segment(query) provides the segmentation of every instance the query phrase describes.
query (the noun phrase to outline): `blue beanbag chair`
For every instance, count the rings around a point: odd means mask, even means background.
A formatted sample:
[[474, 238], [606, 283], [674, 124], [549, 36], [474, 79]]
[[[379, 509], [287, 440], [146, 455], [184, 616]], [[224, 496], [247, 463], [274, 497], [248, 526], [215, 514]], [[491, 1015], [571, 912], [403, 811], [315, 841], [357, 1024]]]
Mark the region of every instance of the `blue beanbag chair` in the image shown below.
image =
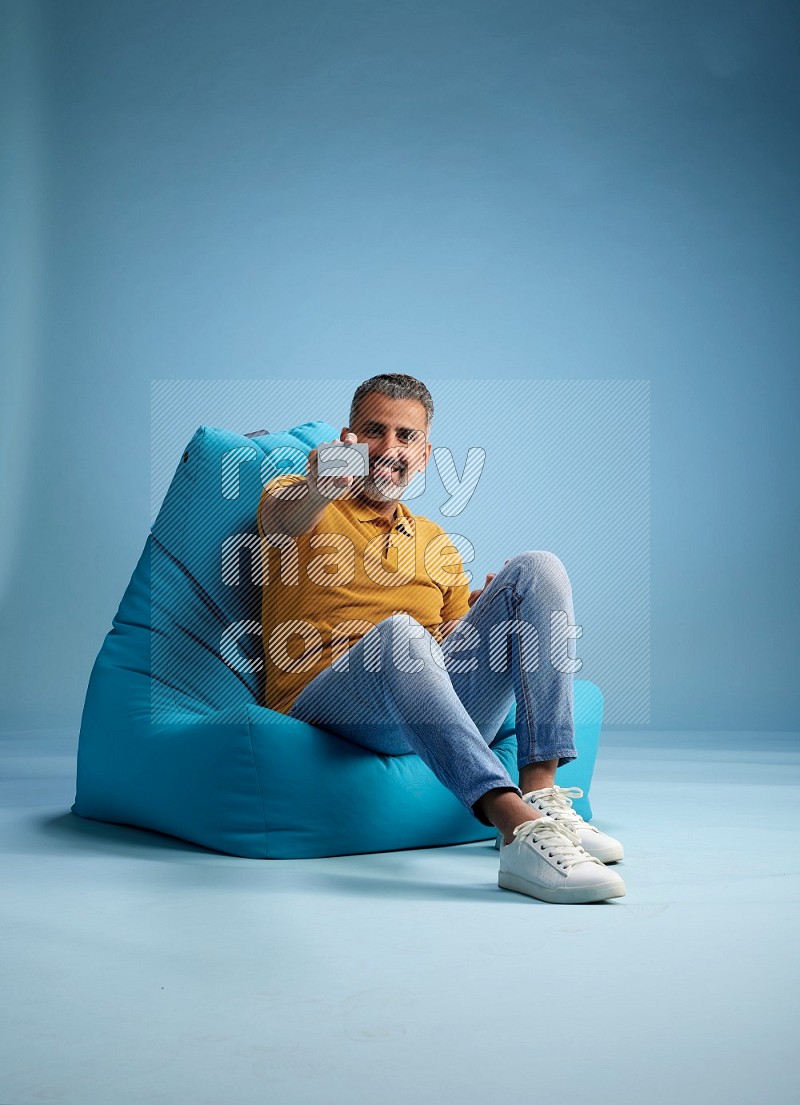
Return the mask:
[[[74, 812], [82, 817], [160, 831], [224, 853], [251, 858], [309, 858], [471, 842], [494, 838], [494, 830], [479, 823], [416, 755], [386, 756], [368, 751], [319, 728], [264, 707], [261, 589], [256, 513], [263, 484], [282, 471], [304, 471], [307, 452], [339, 431], [319, 420], [285, 432], [248, 436], [202, 425], [187, 446], [90, 676], [80, 730]], [[574, 806], [587, 820], [591, 815], [588, 794], [602, 719], [602, 696], [593, 683], [575, 680], [576, 760], [557, 771], [560, 786], [581, 786], [585, 795]], [[495, 751], [516, 781], [515, 707], [504, 721]]]

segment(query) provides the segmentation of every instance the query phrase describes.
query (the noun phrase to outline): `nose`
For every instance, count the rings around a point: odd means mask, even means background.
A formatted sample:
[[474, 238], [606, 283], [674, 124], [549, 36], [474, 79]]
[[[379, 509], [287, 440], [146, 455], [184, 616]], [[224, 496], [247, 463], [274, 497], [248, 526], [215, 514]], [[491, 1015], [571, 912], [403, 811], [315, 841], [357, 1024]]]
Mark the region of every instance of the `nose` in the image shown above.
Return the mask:
[[382, 434], [377, 443], [376, 454], [381, 455], [388, 454], [397, 457], [405, 457], [405, 447], [407, 443], [394, 430], [387, 430]]

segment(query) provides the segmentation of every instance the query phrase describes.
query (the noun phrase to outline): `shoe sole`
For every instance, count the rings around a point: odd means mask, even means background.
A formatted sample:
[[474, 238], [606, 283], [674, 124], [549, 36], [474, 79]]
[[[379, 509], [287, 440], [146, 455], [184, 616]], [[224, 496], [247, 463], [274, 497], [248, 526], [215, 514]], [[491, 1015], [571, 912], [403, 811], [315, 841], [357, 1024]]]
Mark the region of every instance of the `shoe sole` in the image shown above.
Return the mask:
[[498, 876], [498, 887], [513, 891], [554, 904], [585, 904], [607, 900], [625, 895], [625, 888], [620, 886], [618, 882], [598, 884], [590, 887], [577, 887], [558, 889], [547, 888], [507, 872], [500, 872]]
[[593, 851], [588, 853], [600, 860], [601, 863], [608, 864], [618, 863], [624, 859], [624, 853], [620, 848], [619, 852], [614, 851], [614, 852], [603, 853], [599, 851]]
[[[603, 853], [599, 851], [590, 851], [587, 849], [592, 856], [604, 864], [610, 864], [622, 861], [624, 858], [624, 851], [622, 850]], [[500, 849], [500, 835], [495, 837], [494, 848], [499, 851]]]

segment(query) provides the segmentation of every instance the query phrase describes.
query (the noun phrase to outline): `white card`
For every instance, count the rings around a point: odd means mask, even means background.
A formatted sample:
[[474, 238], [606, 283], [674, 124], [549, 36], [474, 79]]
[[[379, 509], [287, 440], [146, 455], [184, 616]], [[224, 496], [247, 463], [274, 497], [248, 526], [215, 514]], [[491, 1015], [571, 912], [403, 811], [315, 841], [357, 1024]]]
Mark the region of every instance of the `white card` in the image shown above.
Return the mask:
[[364, 477], [368, 474], [369, 466], [369, 448], [367, 444], [356, 443], [356, 444], [327, 445], [318, 447], [318, 477], [345, 476]]

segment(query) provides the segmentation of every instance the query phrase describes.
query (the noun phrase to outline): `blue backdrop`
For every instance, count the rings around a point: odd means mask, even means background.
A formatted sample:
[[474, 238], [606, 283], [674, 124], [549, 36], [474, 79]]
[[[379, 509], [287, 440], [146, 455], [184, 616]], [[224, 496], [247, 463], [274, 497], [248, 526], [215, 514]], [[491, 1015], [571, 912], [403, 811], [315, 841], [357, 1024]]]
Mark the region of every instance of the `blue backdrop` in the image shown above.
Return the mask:
[[[354, 385], [376, 371], [408, 371], [428, 381], [437, 402], [438, 445], [486, 448], [486, 478], [464, 515], [478, 579], [522, 548], [549, 547], [563, 557], [573, 577], [585, 675], [611, 691], [617, 722], [654, 728], [797, 729], [798, 527], [795, 418], [798, 407], [797, 15], [791, 3], [615, 3], [490, 0], [195, 0], [5, 2], [0, 10], [5, 200], [0, 206], [3, 389], [0, 584], [4, 725], [77, 724], [89, 669], [146, 537], [163, 448], [175, 455], [198, 422], [277, 430], [312, 417], [343, 425]], [[158, 450], [151, 448], [151, 386], [153, 380], [205, 381], [168, 418], [153, 404]], [[634, 672], [614, 602], [629, 603], [637, 636]]]

